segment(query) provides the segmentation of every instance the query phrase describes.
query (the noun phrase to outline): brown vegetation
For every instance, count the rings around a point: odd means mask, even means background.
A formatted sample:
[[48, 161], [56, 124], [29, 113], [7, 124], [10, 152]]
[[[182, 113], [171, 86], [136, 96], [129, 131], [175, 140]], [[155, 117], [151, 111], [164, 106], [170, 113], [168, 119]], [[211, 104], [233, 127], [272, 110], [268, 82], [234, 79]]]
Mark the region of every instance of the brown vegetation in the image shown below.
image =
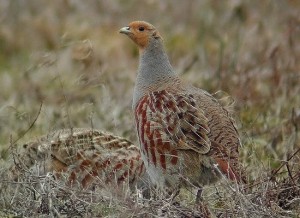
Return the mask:
[[1, 152], [0, 167], [2, 176], [0, 182], [0, 216], [44, 216], [127, 217], [159, 216], [172, 217], [200, 217], [201, 213], [194, 205], [194, 194], [186, 190], [176, 200], [179, 204], [163, 199], [143, 199], [139, 195], [108, 188], [108, 193], [98, 189], [91, 193], [61, 187], [51, 176], [39, 177], [30, 173], [21, 178], [18, 183], [5, 178], [7, 166], [12, 163], [11, 148], [20, 148], [23, 142], [56, 129], [75, 127], [92, 127], [109, 131], [129, 139], [137, 144], [131, 109], [131, 101], [138, 54], [135, 46], [119, 35], [118, 30], [133, 20], [146, 20], [154, 24], [163, 36], [172, 64], [185, 80], [212, 93], [222, 90], [230, 95], [235, 101], [235, 113], [239, 121], [239, 130], [242, 140], [241, 159], [248, 172], [249, 186], [244, 189], [225, 180], [219, 184], [205, 188], [203, 195], [205, 203], [212, 213], [219, 217], [297, 217], [299, 213], [300, 191], [300, 134], [300, 5], [298, 1], [215, 1], [160, 1], [156, 0], [138, 1], [69, 1], [9, 1], [0, 2], [0, 148]]

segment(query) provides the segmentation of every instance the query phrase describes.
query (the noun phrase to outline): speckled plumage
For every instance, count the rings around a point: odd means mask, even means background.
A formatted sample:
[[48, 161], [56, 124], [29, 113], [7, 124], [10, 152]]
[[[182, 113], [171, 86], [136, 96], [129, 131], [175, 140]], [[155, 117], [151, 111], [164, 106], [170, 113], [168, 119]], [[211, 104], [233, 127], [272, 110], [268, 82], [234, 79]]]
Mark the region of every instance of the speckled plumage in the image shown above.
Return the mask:
[[238, 182], [244, 181], [238, 158], [238, 150], [240, 146], [239, 136], [232, 119], [228, 112], [217, 99], [205, 91], [182, 82], [173, 69], [164, 50], [162, 39], [160, 35], [153, 25], [143, 21], [135, 21], [120, 29], [120, 33], [125, 34], [135, 42], [139, 48], [140, 58], [138, 72], [133, 97], [133, 108], [142, 156], [146, 167], [152, 181], [160, 187], [196, 186], [200, 188], [204, 185], [210, 184], [219, 180], [222, 173], [229, 178]]
[[55, 131], [23, 145], [24, 150], [16, 159], [17, 163], [11, 170], [16, 179], [23, 169], [31, 171], [36, 175], [44, 175], [48, 173], [53, 173], [56, 179], [60, 179], [62, 176], [66, 179], [67, 185], [78, 186], [87, 189], [96, 185], [101, 186], [109, 183], [120, 184], [126, 182], [132, 186], [141, 180], [145, 173], [145, 168], [138, 148], [126, 139], [114, 135], [110, 133], [92, 129], [83, 129], [64, 129]]

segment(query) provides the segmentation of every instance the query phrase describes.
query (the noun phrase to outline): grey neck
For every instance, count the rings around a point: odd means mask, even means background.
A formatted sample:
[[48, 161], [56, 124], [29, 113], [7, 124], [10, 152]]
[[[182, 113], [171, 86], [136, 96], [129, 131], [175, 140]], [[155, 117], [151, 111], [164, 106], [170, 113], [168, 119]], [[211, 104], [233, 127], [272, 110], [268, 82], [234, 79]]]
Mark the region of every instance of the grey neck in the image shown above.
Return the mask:
[[167, 54], [165, 53], [163, 45], [161, 39], [154, 39], [154, 38], [150, 40], [149, 44], [146, 49], [141, 52], [140, 56], [138, 73], [136, 82], [135, 87], [133, 99], [133, 108], [141, 97], [146, 94], [151, 89], [158, 89], [164, 85], [166, 81], [177, 77], [169, 61]]

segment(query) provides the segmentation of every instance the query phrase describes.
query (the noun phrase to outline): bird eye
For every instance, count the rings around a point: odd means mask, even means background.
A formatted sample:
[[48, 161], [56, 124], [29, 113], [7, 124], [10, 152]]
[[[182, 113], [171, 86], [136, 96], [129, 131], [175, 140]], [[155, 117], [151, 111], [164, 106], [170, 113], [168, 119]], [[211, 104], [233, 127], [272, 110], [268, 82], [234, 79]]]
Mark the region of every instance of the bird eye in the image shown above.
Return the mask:
[[139, 26], [139, 31], [144, 31], [145, 28], [142, 26], [140, 28]]

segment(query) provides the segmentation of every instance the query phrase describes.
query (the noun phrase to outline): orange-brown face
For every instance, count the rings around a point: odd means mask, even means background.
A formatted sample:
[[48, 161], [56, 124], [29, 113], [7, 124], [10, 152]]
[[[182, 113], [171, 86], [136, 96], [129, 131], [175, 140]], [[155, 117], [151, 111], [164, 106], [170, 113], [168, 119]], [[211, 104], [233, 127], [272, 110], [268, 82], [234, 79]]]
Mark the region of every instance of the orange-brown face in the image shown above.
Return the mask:
[[128, 26], [124, 27], [119, 30], [120, 33], [125, 34], [129, 37], [138, 45], [140, 49], [144, 49], [148, 44], [151, 37], [156, 38], [161, 38], [161, 37], [158, 32], [153, 25], [143, 21], [133, 21], [135, 22], [131, 22]]

